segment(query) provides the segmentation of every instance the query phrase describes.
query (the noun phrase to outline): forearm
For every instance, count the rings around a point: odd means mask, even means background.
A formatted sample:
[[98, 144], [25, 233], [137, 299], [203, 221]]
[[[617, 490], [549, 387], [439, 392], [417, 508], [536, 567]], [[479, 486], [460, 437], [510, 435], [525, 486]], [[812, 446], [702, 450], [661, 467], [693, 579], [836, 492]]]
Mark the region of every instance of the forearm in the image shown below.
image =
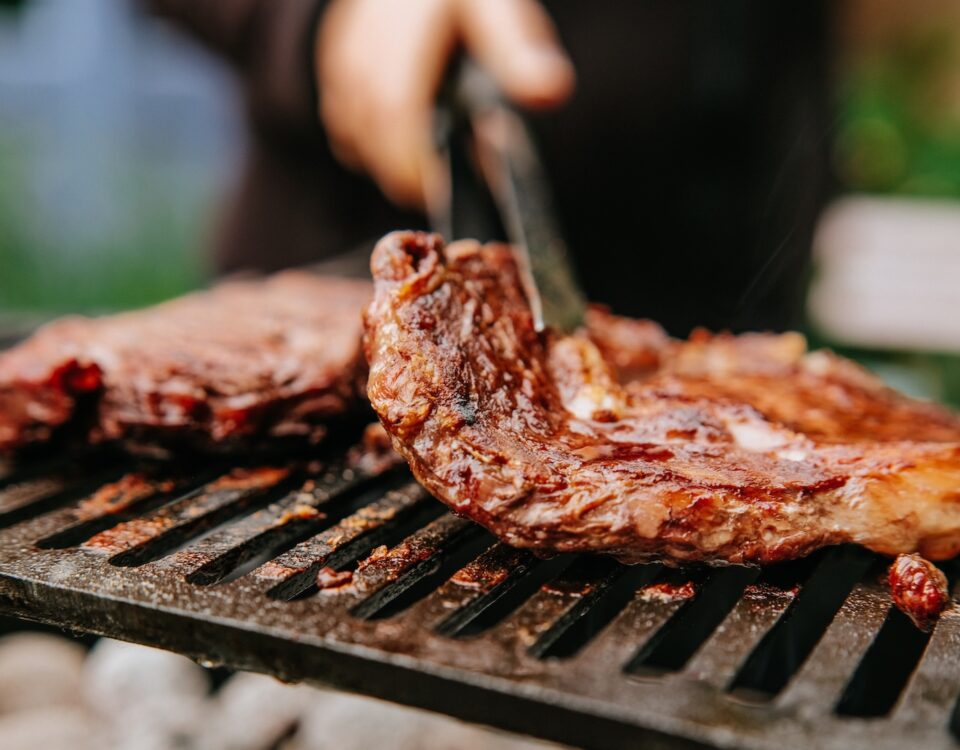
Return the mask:
[[169, 19], [226, 60], [238, 71], [254, 117], [263, 123], [284, 126], [310, 126], [316, 123], [316, 90], [313, 66], [316, 23], [325, 0], [146, 0], [146, 4], [159, 15]]

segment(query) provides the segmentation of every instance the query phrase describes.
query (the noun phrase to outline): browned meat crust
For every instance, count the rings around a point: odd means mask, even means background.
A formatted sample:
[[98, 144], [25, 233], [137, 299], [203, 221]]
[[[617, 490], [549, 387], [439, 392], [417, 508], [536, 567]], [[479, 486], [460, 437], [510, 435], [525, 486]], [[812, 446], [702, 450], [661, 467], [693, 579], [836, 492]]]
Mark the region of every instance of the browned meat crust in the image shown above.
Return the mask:
[[930, 630], [950, 601], [947, 579], [943, 572], [931, 563], [918, 555], [903, 554], [898, 556], [889, 569], [888, 580], [894, 604], [922, 630]]
[[355, 406], [365, 370], [360, 344], [360, 314], [372, 291], [366, 282], [321, 277], [303, 272], [286, 272], [264, 280], [234, 281], [148, 309], [98, 319], [70, 318], [51, 323], [21, 345], [0, 355], [0, 454], [48, 439], [56, 430], [68, 424], [96, 440], [119, 440], [154, 444], [188, 443], [200, 447], [221, 448], [292, 435], [312, 442], [322, 437], [328, 421]]
[[[370, 366], [368, 394], [375, 411], [421, 483], [454, 510], [481, 523], [510, 544], [545, 551], [600, 551], [630, 562], [651, 559], [721, 563], [767, 563], [801, 556], [825, 545], [854, 542], [886, 554], [918, 551], [936, 560], [960, 552], [960, 421], [947, 411], [894, 394], [856, 366], [826, 352], [807, 354], [799, 335], [695, 336], [688, 342], [671, 341], [644, 322], [640, 334], [622, 319], [606, 324], [602, 310], [591, 313], [591, 335], [537, 335], [511, 254], [506, 248], [465, 242], [445, 248], [436, 236], [398, 232], [382, 240], [372, 258], [376, 295], [366, 314], [366, 351]], [[639, 336], [643, 357], [632, 356]]]

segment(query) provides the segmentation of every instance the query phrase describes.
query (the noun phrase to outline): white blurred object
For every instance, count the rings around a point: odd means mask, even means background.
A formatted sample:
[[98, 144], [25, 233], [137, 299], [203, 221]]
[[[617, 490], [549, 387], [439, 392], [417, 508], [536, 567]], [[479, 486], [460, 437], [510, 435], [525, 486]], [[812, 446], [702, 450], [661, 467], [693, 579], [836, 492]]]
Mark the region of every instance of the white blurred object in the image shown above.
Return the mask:
[[548, 750], [559, 746], [500, 733], [474, 726], [446, 717], [419, 710], [402, 707], [368, 698], [330, 691], [317, 691], [313, 707], [303, 716], [300, 730], [283, 750], [317, 750], [328, 748], [339, 750], [367, 750], [378, 747], [394, 750]]
[[195, 735], [207, 718], [209, 681], [203, 670], [185, 657], [159, 650], [110, 640], [101, 640], [91, 653], [85, 666], [84, 685], [86, 701], [110, 727], [113, 747], [141, 750], [165, 750], [176, 747], [190, 747], [189, 738]]
[[[286, 685], [270, 677], [244, 673], [235, 674], [211, 697], [209, 680], [202, 669], [184, 657], [154, 649], [103, 639], [83, 662], [84, 649], [60, 638], [27, 634], [0, 639], [0, 685], [12, 691], [15, 686], [32, 699], [0, 716], [0, 750], [262, 750], [278, 747], [288, 750], [367, 750], [373, 747], [408, 750], [559, 750], [559, 746], [485, 729], [440, 715], [399, 706], [364, 697], [301, 685]], [[59, 673], [63, 685], [53, 684]], [[40, 694], [42, 690], [50, 691], [45, 700]]]
[[[79, 645], [58, 637], [31, 633], [7, 635], [0, 640], [0, 716], [8, 713], [30, 711], [55, 707], [79, 707], [82, 703], [81, 679], [85, 650]], [[8, 746], [0, 741], [0, 749]]]
[[817, 274], [808, 299], [808, 309], [813, 322], [828, 336], [841, 343], [872, 348], [953, 352], [960, 351], [960, 204], [954, 202], [858, 197], [848, 197], [835, 202], [822, 216], [815, 239]]
[[206, 750], [261, 750], [272, 747], [298, 725], [301, 716], [310, 711], [316, 700], [317, 692], [306, 686], [291, 686], [262, 675], [239, 673], [226, 682], [209, 705], [207, 720], [200, 734], [197, 746]]
[[100, 726], [92, 716], [78, 708], [61, 707], [15, 713], [0, 717], [0, 747], [4, 750], [104, 750], [111, 747]]

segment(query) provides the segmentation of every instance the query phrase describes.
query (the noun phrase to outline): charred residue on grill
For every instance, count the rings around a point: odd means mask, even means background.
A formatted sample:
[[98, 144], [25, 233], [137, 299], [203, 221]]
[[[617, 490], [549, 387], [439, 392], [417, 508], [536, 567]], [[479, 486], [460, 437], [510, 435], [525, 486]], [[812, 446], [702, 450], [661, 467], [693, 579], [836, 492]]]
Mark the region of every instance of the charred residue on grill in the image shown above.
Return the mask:
[[[106, 530], [87, 540], [82, 546], [86, 549], [118, 556], [145, 546], [167, 532], [181, 526], [186, 534], [189, 529], [201, 529], [217, 523], [235, 510], [244, 510], [253, 498], [277, 486], [291, 475], [289, 468], [267, 467], [249, 468], [243, 467], [236, 469], [206, 485], [202, 489], [147, 516], [133, 519]], [[130, 562], [134, 564], [148, 561], [135, 554]], [[118, 564], [126, 564], [126, 559], [120, 559]]]
[[353, 580], [353, 572], [349, 570], [338, 571], [326, 566], [319, 569], [315, 578], [315, 584], [320, 591], [327, 591], [341, 589], [351, 584]]

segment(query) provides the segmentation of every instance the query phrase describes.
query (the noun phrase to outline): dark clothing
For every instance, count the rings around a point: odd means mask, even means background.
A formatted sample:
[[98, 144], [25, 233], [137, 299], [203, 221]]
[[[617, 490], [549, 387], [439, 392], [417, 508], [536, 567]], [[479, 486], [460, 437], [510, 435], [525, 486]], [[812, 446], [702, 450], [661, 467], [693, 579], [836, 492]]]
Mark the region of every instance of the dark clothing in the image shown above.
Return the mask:
[[[578, 70], [578, 92], [564, 109], [533, 118], [560, 216], [588, 295], [621, 313], [660, 319], [676, 334], [694, 327], [780, 329], [798, 325], [813, 224], [827, 187], [826, 0], [728, 0], [720, 4], [712, 0], [549, 0], [545, 1]], [[218, 258], [222, 270], [254, 267], [267, 270], [305, 263], [349, 250], [392, 229], [424, 226], [424, 218], [392, 207], [368, 179], [344, 170], [333, 158], [317, 120], [312, 71], [314, 29], [322, 4], [316, 0], [150, 0], [153, 6], [182, 25], [233, 63], [246, 85], [252, 136], [246, 174], [219, 241]]]

